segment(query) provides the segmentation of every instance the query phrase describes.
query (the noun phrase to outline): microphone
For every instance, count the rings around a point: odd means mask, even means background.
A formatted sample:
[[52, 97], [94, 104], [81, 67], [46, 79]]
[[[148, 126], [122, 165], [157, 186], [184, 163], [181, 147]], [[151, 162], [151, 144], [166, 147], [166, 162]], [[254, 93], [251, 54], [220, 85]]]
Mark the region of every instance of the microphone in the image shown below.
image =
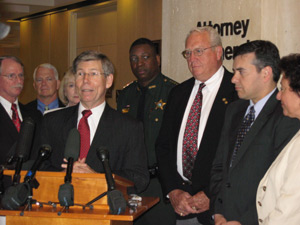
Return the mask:
[[108, 191], [114, 190], [115, 188], [115, 182], [113, 178], [111, 170], [109, 164], [109, 154], [107, 149], [100, 147], [96, 150], [96, 152], [98, 157], [101, 161], [103, 165], [104, 168], [106, 181], [107, 181]]
[[15, 185], [19, 183], [20, 181], [20, 170], [21, 172], [23, 162], [27, 160], [31, 147], [32, 143], [35, 126], [35, 122], [29, 117], [24, 119], [23, 124], [22, 122], [21, 127], [16, 147], [16, 151], [15, 156], [16, 160], [15, 173], [13, 177], [13, 184]]
[[38, 156], [30, 170], [29, 170], [25, 176], [24, 181], [24, 183], [29, 183], [33, 180], [37, 170], [38, 170], [43, 161], [47, 159], [50, 155], [52, 151], [52, 149], [50, 145], [45, 144], [41, 146], [39, 150]]
[[73, 128], [69, 133], [67, 139], [65, 148], [64, 157], [68, 160], [66, 173], [65, 180], [64, 178], [65, 183], [61, 185], [60, 186], [58, 194], [58, 198], [61, 206], [67, 206], [65, 207], [73, 206], [74, 204], [74, 189], [72, 183], [71, 185], [72, 178], [71, 173], [72, 175], [74, 161], [77, 161], [80, 151], [80, 136], [79, 132], [77, 128]]
[[42, 145], [39, 151], [38, 156], [32, 167], [27, 173], [24, 179], [24, 182], [16, 185], [14, 185], [8, 188], [5, 192], [1, 202], [3, 208], [6, 209], [12, 210], [16, 210], [21, 206], [25, 204], [27, 200], [32, 194], [32, 187], [37, 188], [39, 184], [38, 183], [34, 178], [35, 175], [42, 162], [49, 157], [52, 151], [51, 147], [48, 145]]
[[104, 168], [108, 189], [107, 196], [108, 203], [110, 210], [111, 214], [119, 215], [120, 214], [125, 212], [126, 206], [126, 201], [121, 191], [115, 189], [115, 184], [109, 164], [109, 155], [108, 150], [102, 147], [99, 147], [96, 151], [98, 157], [102, 163], [102, 164]]

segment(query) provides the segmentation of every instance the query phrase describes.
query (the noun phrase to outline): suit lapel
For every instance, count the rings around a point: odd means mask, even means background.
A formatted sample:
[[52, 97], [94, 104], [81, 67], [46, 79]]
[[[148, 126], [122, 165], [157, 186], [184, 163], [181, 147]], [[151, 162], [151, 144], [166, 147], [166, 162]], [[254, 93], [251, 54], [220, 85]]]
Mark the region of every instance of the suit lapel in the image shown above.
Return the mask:
[[264, 125], [268, 120], [269, 119], [269, 115], [273, 112], [279, 102], [276, 99], [276, 97], [277, 91], [275, 91], [268, 100], [258, 116], [255, 120], [248, 133], [244, 139], [242, 144], [239, 150], [236, 158], [233, 163], [232, 168], [236, 167], [235, 166], [247, 151], [248, 148], [256, 137]]
[[[231, 134], [229, 139], [228, 142], [229, 143], [228, 147], [227, 162], [227, 166], [229, 167], [231, 160], [233, 152], [237, 137], [238, 131], [241, 125], [247, 109], [250, 103], [248, 102], [250, 101], [243, 101], [237, 110], [233, 115], [232, 117], [232, 121], [229, 122], [231, 123], [230, 126], [231, 126], [230, 133]], [[236, 159], [235, 161], [237, 161]]]
[[0, 102], [0, 114], [1, 126], [5, 127], [7, 129], [6, 132], [10, 134], [15, 140], [18, 135], [18, 133], [16, 128], [13, 123], [11, 119], [4, 108]]
[[110, 124], [112, 124], [112, 120], [110, 112], [111, 109], [109, 105], [106, 102], [106, 105], [100, 120], [95, 134], [92, 142], [87, 156], [87, 160], [89, 160], [91, 156], [95, 155], [91, 153], [97, 150], [95, 149], [103, 145], [103, 143], [106, 143], [108, 139], [112, 138], [111, 134], [110, 133]]
[[[209, 146], [211, 142], [211, 141], [215, 139], [215, 131], [219, 129], [222, 129], [223, 123], [223, 118], [220, 118], [220, 112], [224, 113], [228, 104], [232, 101], [232, 91], [231, 83], [230, 81], [232, 76], [231, 76], [229, 72], [225, 70], [223, 78], [216, 96], [211, 109], [205, 128], [203, 135], [202, 140], [199, 147], [199, 150], [202, 149], [202, 146]], [[197, 156], [203, 152], [199, 151], [198, 151]]]
[[70, 114], [68, 114], [68, 116], [65, 121], [65, 123], [63, 127], [63, 131], [62, 134], [64, 138], [64, 140], [67, 140], [68, 135], [70, 130], [77, 127], [78, 110], [79, 106], [79, 105], [72, 107], [72, 110]]
[[[183, 118], [186, 108], [188, 102], [195, 82], [195, 80], [196, 79], [192, 78], [188, 80], [185, 88], [183, 88], [182, 92], [181, 97], [176, 103], [178, 107], [177, 108], [176, 119], [175, 121], [177, 122], [176, 126], [174, 126], [176, 130], [177, 136], [176, 140], [178, 140], [179, 131], [180, 129]], [[177, 142], [176, 145], [177, 147]]]

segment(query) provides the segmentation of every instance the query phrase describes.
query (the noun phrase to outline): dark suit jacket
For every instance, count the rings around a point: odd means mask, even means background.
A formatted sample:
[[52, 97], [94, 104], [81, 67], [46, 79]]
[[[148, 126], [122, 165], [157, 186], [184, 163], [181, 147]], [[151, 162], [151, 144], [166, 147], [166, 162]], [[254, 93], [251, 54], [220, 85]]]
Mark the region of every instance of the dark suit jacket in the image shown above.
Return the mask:
[[[37, 99], [34, 100], [28, 103], [24, 106], [24, 109], [29, 116], [34, 120], [36, 125], [35, 134], [34, 136], [37, 137], [39, 136], [39, 132], [41, 131], [41, 127], [43, 116], [43, 115], [39, 109], [38, 111], [37, 104]], [[40, 139], [36, 138], [34, 140], [32, 151], [30, 157], [30, 158], [33, 162], [37, 157], [38, 151], [37, 151], [41, 144], [43, 144], [44, 143], [40, 143]], [[65, 106], [58, 98], [59, 103], [59, 107], [65, 107]]]
[[[234, 86], [231, 82], [232, 74], [225, 70], [224, 76], [209, 115], [200, 146], [197, 154], [192, 177], [192, 186], [183, 185], [183, 180], [177, 171], [177, 145], [180, 128], [187, 103], [194, 85], [195, 79], [192, 78], [173, 88], [169, 96], [163, 119], [162, 126], [156, 142], [156, 150], [159, 166], [159, 174], [164, 195], [175, 189], [180, 189], [188, 192], [193, 195], [200, 191], [204, 191], [209, 198], [209, 183], [211, 166], [215, 153], [224, 119], [225, 111], [229, 103], [238, 98], [237, 97]], [[207, 211], [198, 215], [198, 220], [204, 224], [208, 224], [209, 216]], [[189, 216], [195, 217], [196, 215]]]
[[[137, 192], [143, 191], [146, 187], [149, 181], [149, 174], [147, 168], [147, 161], [144, 141], [142, 124], [136, 120], [120, 113], [112, 109], [107, 104], [100, 120], [87, 157], [86, 162], [91, 168], [98, 172], [104, 173], [101, 161], [98, 158], [96, 154], [96, 149], [100, 147], [104, 147], [108, 149], [109, 153], [109, 161], [112, 172], [133, 181]], [[65, 145], [69, 131], [77, 126], [78, 109], [79, 105], [48, 113], [44, 116], [42, 124], [42, 132], [41, 143], [50, 145], [53, 151], [50, 157], [50, 165], [49, 170], [54, 170], [58, 171], [62, 170], [61, 165], [63, 162]]]
[[[13, 151], [9, 152], [16, 141], [17, 142], [19, 135], [19, 134], [16, 128], [11, 119], [5, 110], [1, 103], [0, 104], [0, 144], [1, 148], [0, 155], [0, 165], [4, 164], [6, 161], [9, 153], [9, 156], [15, 154], [14, 150]], [[24, 105], [22, 105], [19, 101], [18, 105], [19, 104], [20, 109], [23, 119], [27, 117], [28, 116], [27, 111], [24, 110]]]
[[[13, 147], [15, 143], [17, 143], [19, 136], [19, 134], [16, 128], [11, 119], [4, 108], [0, 102], [0, 150], [1, 148], [0, 155], [0, 165], [2, 165], [6, 163], [7, 159], [15, 154], [16, 147], [17, 146]], [[3, 182], [4, 188], [5, 189], [12, 184], [11, 179], [10, 177], [6, 176], [3, 177]], [[19, 105], [23, 120], [27, 117], [29, 116], [25, 110], [24, 111], [24, 107], [19, 101]], [[1, 183], [2, 181], [0, 181], [0, 185], [2, 185]], [[28, 152], [29, 156], [30, 152]]]
[[[25, 107], [26, 110], [31, 113], [31, 118], [35, 120], [35, 122], [39, 124], [41, 121], [43, 117], [43, 115], [37, 108], [37, 99], [34, 100], [26, 104]], [[58, 99], [59, 103], [59, 107], [65, 107], [65, 105], [59, 100]]]
[[297, 119], [292, 119], [284, 116], [280, 102], [276, 100], [276, 90], [266, 103], [259, 115], [255, 120], [250, 130], [244, 139], [231, 168], [229, 166], [238, 131], [250, 101], [242, 100], [236, 101], [229, 106], [226, 112], [225, 121], [215, 160], [214, 159], [211, 175], [211, 191], [212, 195], [211, 204], [211, 209], [214, 213], [223, 214], [228, 221], [233, 220], [239, 221], [244, 225], [249, 225], [258, 224], [258, 221], [255, 202], [257, 189], [259, 182], [275, 158], [282, 149], [294, 135], [299, 128], [299, 123]]

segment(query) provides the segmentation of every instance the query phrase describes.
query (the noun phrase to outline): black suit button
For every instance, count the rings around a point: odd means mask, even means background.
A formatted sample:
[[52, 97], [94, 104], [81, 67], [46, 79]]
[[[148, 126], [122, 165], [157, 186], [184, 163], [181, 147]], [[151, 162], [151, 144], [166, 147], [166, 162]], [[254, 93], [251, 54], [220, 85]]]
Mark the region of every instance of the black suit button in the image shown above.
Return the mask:
[[221, 198], [218, 198], [218, 202], [222, 204], [223, 202]]
[[231, 184], [230, 183], [226, 183], [226, 187], [229, 188], [231, 187]]

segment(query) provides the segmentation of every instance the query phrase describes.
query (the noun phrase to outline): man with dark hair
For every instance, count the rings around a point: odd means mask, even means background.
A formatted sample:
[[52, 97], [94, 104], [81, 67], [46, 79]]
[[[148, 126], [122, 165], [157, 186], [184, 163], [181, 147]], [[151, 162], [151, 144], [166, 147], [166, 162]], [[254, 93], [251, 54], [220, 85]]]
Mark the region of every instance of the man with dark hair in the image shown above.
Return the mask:
[[174, 87], [170, 93], [161, 128], [156, 144], [156, 151], [158, 159], [159, 173], [164, 195], [168, 197], [177, 215], [176, 225], [192, 225], [201, 224], [205, 225], [210, 224], [211, 216], [208, 211], [210, 198], [209, 187], [210, 171], [213, 159], [214, 158], [224, 120], [225, 110], [230, 102], [234, 101], [237, 97], [234, 87], [231, 83], [232, 74], [225, 69], [222, 65], [222, 41], [217, 31], [211, 27], [193, 28], [187, 35], [185, 43], [185, 50], [181, 53], [186, 60], [189, 69], [193, 77]]
[[257, 40], [242, 45], [237, 48], [234, 54], [233, 70], [234, 74], [232, 81], [241, 100], [232, 103], [227, 109], [223, 129], [216, 156], [213, 163], [211, 174], [211, 181], [210, 185], [212, 197], [211, 204], [211, 209], [214, 215], [215, 224], [236, 224], [251, 225], [258, 224], [255, 199], [257, 189], [259, 182], [271, 164], [278, 154], [299, 129], [299, 124], [297, 120], [283, 116], [281, 104], [276, 98], [277, 91], [276, 84], [280, 75], [279, 63], [280, 59], [277, 47], [269, 41]]
[[159, 224], [170, 225], [174, 224], [175, 219], [175, 215], [170, 204], [165, 203], [157, 176], [157, 163], [155, 151], [155, 142], [161, 125], [163, 113], [167, 103], [167, 99], [170, 91], [177, 83], [160, 73], [160, 57], [157, 52], [156, 47], [149, 39], [143, 38], [139, 38], [132, 43], [129, 52], [131, 69], [137, 80], [126, 86], [120, 93], [118, 97], [117, 106], [118, 111], [129, 115], [142, 121], [144, 126], [145, 140], [148, 157], [148, 166], [151, 178], [150, 183], [146, 191], [141, 194], [143, 196], [155, 196], [160, 197], [161, 200], [159, 204], [154, 207], [148, 212], [140, 217], [133, 223], [142, 225], [153, 224]]
[[146, 152], [143, 140], [143, 132], [141, 123], [114, 110], [106, 103], [105, 98], [106, 91], [112, 86], [114, 70], [112, 63], [104, 54], [93, 51], [84, 51], [73, 61], [73, 68], [75, 75], [75, 84], [81, 102], [77, 105], [46, 114], [43, 118], [41, 143], [52, 146], [53, 151], [48, 162], [48, 170], [61, 170], [67, 166], [63, 162], [66, 139], [70, 130], [77, 127], [80, 133], [80, 138], [81, 146], [79, 159], [73, 164], [73, 173], [87, 173], [104, 172], [101, 162], [98, 158], [95, 150], [100, 147], [105, 148], [109, 151], [109, 159], [112, 172], [130, 180], [134, 183], [135, 192], [142, 192], [147, 186], [149, 177], [146, 165]]

